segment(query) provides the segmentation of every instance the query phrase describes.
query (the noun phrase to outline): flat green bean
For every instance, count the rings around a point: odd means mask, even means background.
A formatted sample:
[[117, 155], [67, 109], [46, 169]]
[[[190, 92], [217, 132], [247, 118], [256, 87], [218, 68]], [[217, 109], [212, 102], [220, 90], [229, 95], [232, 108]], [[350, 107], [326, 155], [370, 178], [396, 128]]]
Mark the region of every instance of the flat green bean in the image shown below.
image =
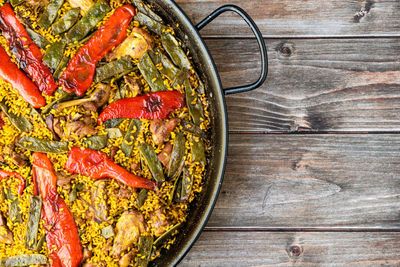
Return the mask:
[[150, 261], [153, 244], [154, 240], [152, 236], [141, 236], [139, 237], [138, 246], [139, 250], [138, 252], [138, 256], [136, 259], [136, 265], [134, 266], [144, 267], [148, 266], [149, 261]]
[[32, 196], [30, 202], [29, 216], [27, 224], [26, 236], [25, 247], [29, 249], [34, 250], [37, 245], [38, 232], [41, 213], [42, 203], [42, 199], [38, 196]]
[[46, 264], [47, 262], [47, 258], [45, 255], [39, 254], [25, 254], [21, 255], [13, 256], [5, 258], [0, 261], [0, 266], [9, 267], [26, 266], [35, 265]]
[[57, 17], [58, 11], [61, 7], [64, 1], [65, 0], [50, 0], [48, 5], [47, 6], [39, 19], [39, 20], [38, 24], [42, 27], [46, 29], [48, 29]]
[[132, 119], [129, 125], [123, 140], [121, 147], [122, 152], [124, 153], [126, 157], [131, 157], [134, 146], [134, 144], [140, 132], [141, 125], [141, 121], [137, 119]]
[[174, 142], [173, 149], [171, 153], [171, 157], [169, 163], [168, 173], [168, 177], [172, 178], [172, 177], [176, 176], [182, 161], [185, 155], [186, 147], [185, 148], [186, 139], [183, 133], [177, 133], [175, 137]]
[[86, 144], [88, 147], [89, 148], [95, 150], [100, 150], [107, 146], [108, 138], [108, 136], [106, 135], [96, 135], [85, 138], [83, 141], [85, 145]]
[[127, 71], [131, 72], [135, 67], [132, 63], [130, 56], [126, 56], [119, 59], [115, 60], [114, 60], [104, 65], [97, 68], [96, 69], [95, 79], [94, 77], [95, 82], [100, 82], [112, 77], [118, 75], [122, 73], [126, 73]]
[[26, 28], [27, 31], [32, 40], [38, 47], [43, 49], [51, 43], [44, 37], [38, 33], [29, 28]]
[[203, 107], [200, 99], [195, 94], [190, 83], [189, 79], [186, 79], [184, 85], [185, 85], [186, 103], [190, 114], [195, 125], [199, 126], [204, 118], [203, 115]]
[[73, 8], [70, 10], [62, 17], [56, 22], [52, 25], [52, 32], [56, 35], [63, 33], [67, 31], [78, 21], [80, 13], [80, 9], [78, 6], [77, 8]]
[[10, 0], [10, 4], [14, 7], [18, 6], [19, 5], [20, 5], [26, 1], [24, 0]]
[[148, 190], [146, 189], [141, 189], [138, 195], [137, 202], [137, 204], [139, 208], [143, 206], [148, 196]]
[[66, 42], [64, 41], [58, 41], [54, 43], [46, 50], [46, 52], [43, 57], [43, 62], [45, 62], [48, 67], [54, 72], [56, 70], [63, 58], [64, 48], [65, 50]]
[[26, 136], [24, 136], [20, 138], [16, 144], [19, 147], [32, 151], [46, 153], [64, 153], [68, 152], [68, 142], [61, 142], [49, 140], [45, 140], [34, 137]]
[[150, 87], [152, 92], [164, 91], [168, 90], [158, 70], [151, 59], [147, 52], [140, 58], [138, 65], [140, 71]]
[[153, 177], [157, 182], [161, 182], [165, 181], [165, 177], [163, 171], [161, 163], [158, 158], [157, 155], [154, 150], [151, 146], [145, 143], [141, 143], [138, 148], [142, 157], [145, 161], [151, 172]]
[[181, 69], [185, 69], [188, 70], [192, 67], [191, 66], [190, 62], [186, 54], [181, 47], [178, 42], [176, 38], [170, 33], [166, 33], [161, 35], [161, 41], [162, 45], [169, 55], [174, 63]]
[[61, 61], [56, 69], [53, 74], [54, 79], [58, 80], [59, 79], [62, 72], [66, 67], [68, 65], [70, 58], [67, 56], [63, 56], [61, 60]]
[[160, 236], [154, 241], [153, 246], [158, 247], [160, 246], [168, 240], [182, 225], [182, 223], [178, 223]]
[[162, 64], [162, 69], [161, 67], [160, 73], [167, 77], [170, 81], [174, 81], [176, 76], [179, 71], [179, 70], [165, 54], [158, 48], [157, 48], [153, 51], [149, 51], [149, 54], [154, 64], [155, 65]]
[[105, 124], [104, 122], [106, 129], [108, 129], [117, 127], [126, 119], [122, 118], [118, 118], [116, 119], [112, 119], [105, 121]]
[[182, 124], [182, 130], [185, 132], [190, 133], [198, 137], [204, 138], [206, 137], [204, 131], [198, 126], [190, 122], [186, 121], [182, 121], [181, 126]]
[[163, 23], [163, 22], [162, 18], [158, 15], [142, 1], [140, 0], [135, 0], [131, 1], [135, 4], [135, 6], [138, 10], [140, 12], [147, 15], [149, 17], [158, 22]]
[[192, 191], [194, 180], [194, 179], [193, 175], [191, 175], [189, 170], [186, 166], [183, 171], [182, 184], [180, 196], [180, 200], [183, 201], [188, 200]]
[[192, 156], [192, 160], [195, 162], [199, 162], [203, 164], [204, 166], [206, 163], [206, 159], [205, 146], [204, 141], [200, 138], [193, 136], [192, 135], [189, 139], [191, 148]]
[[18, 115], [11, 112], [10, 112], [8, 107], [4, 102], [0, 102], [0, 108], [5, 114], [9, 119], [10, 121], [19, 131], [24, 132], [29, 132], [32, 130], [33, 126], [27, 118], [22, 115]]
[[10, 220], [14, 223], [23, 221], [22, 220], [22, 218], [20, 209], [19, 205], [20, 203], [18, 196], [18, 195], [12, 193], [11, 189], [8, 189], [6, 197], [11, 201], [9, 205], [9, 216]]
[[161, 23], [151, 18], [147, 15], [141, 12], [138, 12], [134, 18], [137, 21], [142, 25], [145, 26], [151, 31], [159, 35], [162, 35], [167, 29], [168, 31], [168, 27]]

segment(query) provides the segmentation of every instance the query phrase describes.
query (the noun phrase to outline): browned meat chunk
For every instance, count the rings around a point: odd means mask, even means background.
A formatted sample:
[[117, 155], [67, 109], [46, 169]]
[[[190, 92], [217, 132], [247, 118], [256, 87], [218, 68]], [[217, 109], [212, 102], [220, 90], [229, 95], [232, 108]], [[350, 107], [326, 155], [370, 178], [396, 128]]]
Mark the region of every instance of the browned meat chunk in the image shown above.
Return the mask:
[[132, 251], [128, 253], [124, 255], [123, 255], [119, 261], [119, 267], [128, 267], [133, 260], [134, 256], [134, 254]]
[[161, 208], [151, 213], [149, 222], [150, 222], [151, 225], [155, 230], [154, 234], [157, 236], [161, 235], [165, 232], [167, 228], [170, 224], [169, 220], [166, 217], [164, 209]]
[[129, 76], [124, 76], [124, 80], [125, 82], [128, 86], [132, 93], [132, 97], [134, 97], [142, 93], [142, 89], [140, 85], [137, 80], [133, 77]]
[[3, 243], [7, 244], [11, 244], [14, 242], [12, 232], [8, 229], [4, 218], [3, 217], [3, 216], [0, 212], [0, 242]]
[[150, 130], [152, 133], [154, 142], [159, 146], [160, 146], [166, 141], [169, 139], [171, 133], [180, 122], [181, 120], [178, 118], [174, 118], [166, 122], [156, 119], [157, 120], [152, 120], [150, 124]]
[[168, 168], [171, 156], [171, 155], [173, 148], [172, 144], [169, 142], [167, 143], [166, 143], [164, 148], [162, 150], [158, 155], [158, 158], [163, 165]]

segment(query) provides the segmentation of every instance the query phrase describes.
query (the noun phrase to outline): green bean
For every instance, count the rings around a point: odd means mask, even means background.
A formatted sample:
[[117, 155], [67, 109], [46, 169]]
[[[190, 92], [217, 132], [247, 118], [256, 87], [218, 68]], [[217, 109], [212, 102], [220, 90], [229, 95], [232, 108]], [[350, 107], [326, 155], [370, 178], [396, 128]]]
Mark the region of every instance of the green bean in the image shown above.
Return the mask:
[[201, 101], [198, 97], [196, 97], [191, 85], [189, 79], [185, 79], [185, 83], [186, 103], [190, 114], [195, 125], [199, 126], [204, 118], [203, 115], [203, 107]]
[[38, 33], [37, 33], [31, 29], [27, 27], [26, 29], [33, 42], [40, 48], [45, 49], [46, 46], [50, 44], [50, 42], [44, 37]]
[[153, 244], [154, 238], [153, 240], [153, 236], [141, 236], [139, 237], [138, 246], [139, 250], [138, 252], [138, 256], [136, 259], [136, 265], [134, 266], [144, 267], [148, 266], [149, 261], [150, 261]]
[[204, 84], [200, 78], [200, 77], [196, 71], [195, 74], [195, 75], [198, 81], [198, 88], [196, 90], [201, 94], [205, 94], [205, 88]]
[[29, 132], [32, 130], [33, 126], [27, 118], [22, 115], [18, 115], [11, 112], [10, 112], [8, 107], [3, 100], [1, 103], [0, 101], [0, 108], [5, 114], [8, 117], [10, 121], [19, 131], [24, 132]]
[[167, 29], [168, 31], [168, 27], [161, 23], [153, 19], [141, 12], [138, 12], [134, 18], [137, 21], [142, 25], [145, 26], [151, 31], [159, 35], [162, 35]]
[[23, 254], [21, 255], [13, 256], [5, 258], [0, 261], [0, 266], [8, 267], [21, 266], [26, 266], [42, 264], [46, 264], [47, 262], [47, 258], [45, 255], [39, 254]]
[[108, 239], [114, 236], [115, 234], [112, 226], [110, 224], [109, 226], [103, 227], [101, 230], [101, 234], [104, 238]]
[[174, 141], [173, 149], [171, 155], [171, 157], [169, 163], [168, 173], [168, 177], [172, 178], [172, 177], [176, 176], [180, 166], [183, 158], [184, 158], [185, 154], [186, 147], [185, 146], [186, 141], [185, 137], [183, 133], [178, 133], [175, 138]]
[[108, 128], [104, 130], [107, 132], [108, 136], [108, 138], [112, 139], [116, 139], [123, 136], [123, 135], [122, 131], [118, 128]]
[[43, 108], [41, 113], [43, 114], [47, 114], [53, 107], [55, 105], [62, 102], [67, 101], [68, 101], [74, 98], [74, 94], [72, 94], [68, 93], [63, 90], [58, 89], [57, 91], [61, 93], [62, 93], [61, 97], [53, 101]]
[[135, 0], [131, 1], [135, 4], [135, 6], [138, 10], [140, 12], [147, 15], [149, 17], [161, 23], [163, 23], [163, 22], [162, 18], [158, 15], [142, 1], [140, 0]]
[[27, 225], [26, 236], [26, 240], [25, 244], [26, 248], [33, 250], [36, 247], [37, 243], [38, 234], [40, 217], [41, 215], [42, 199], [38, 196], [32, 196], [30, 202], [29, 216]]
[[114, 60], [104, 65], [97, 68], [96, 69], [95, 79], [94, 77], [95, 82], [99, 82], [128, 71], [130, 72], [134, 69], [134, 65], [133, 65], [130, 56], [126, 56], [119, 59], [115, 60]]
[[47, 65], [53, 72], [56, 70], [63, 58], [64, 48], [65, 50], [66, 42], [64, 41], [58, 41], [54, 43], [46, 50], [46, 52], [43, 57], [43, 60]]
[[68, 142], [64, 141], [64, 142], [53, 141], [49, 140], [45, 140], [34, 137], [26, 136], [24, 136], [20, 138], [16, 144], [17, 146], [25, 149], [28, 150], [36, 152], [49, 153], [64, 153], [68, 152]]
[[148, 53], [146, 52], [139, 60], [138, 67], [144, 78], [146, 80], [150, 87], [152, 92], [162, 91], [166, 91], [168, 89], [167, 88], [158, 70], [151, 59]]
[[40, 26], [46, 29], [48, 29], [57, 17], [58, 11], [61, 7], [64, 1], [65, 0], [50, 0], [49, 3], [44, 11], [41, 16], [38, 23], [39, 25]]
[[190, 171], [186, 166], [183, 171], [182, 184], [180, 196], [180, 200], [183, 201], [188, 200], [192, 191], [194, 181], [194, 177], [190, 172]]
[[88, 137], [83, 141], [88, 147], [88, 148], [96, 150], [100, 150], [107, 146], [108, 138], [108, 136], [106, 135], [95, 135], [93, 136]]
[[10, 0], [10, 4], [14, 7], [18, 6], [19, 5], [20, 5], [26, 1], [24, 0]]
[[176, 185], [174, 185], [175, 191], [175, 195], [174, 193], [173, 198], [176, 202], [180, 202], [181, 200], [182, 183], [182, 179], [176, 179]]
[[188, 70], [192, 67], [191, 66], [190, 62], [186, 54], [183, 50], [174, 36], [170, 33], [166, 33], [161, 35], [161, 39], [162, 45], [169, 55], [174, 63], [175, 63], [179, 68]]
[[117, 127], [126, 119], [122, 118], [118, 118], [116, 119], [112, 119], [105, 121], [105, 124], [104, 122], [106, 128], [108, 129]]
[[182, 225], [182, 223], [178, 223], [160, 236], [154, 241], [153, 246], [158, 247], [161, 245], [171, 237]]
[[137, 204], [139, 208], [143, 206], [148, 196], [148, 190], [146, 189], [141, 189], [138, 195], [137, 202]]
[[89, 33], [104, 17], [107, 13], [111, 11], [109, 4], [104, 0], [100, 0], [94, 4], [78, 22], [70, 29], [66, 35], [69, 42], [79, 41], [85, 38]]
[[[178, 176], [174, 176], [176, 177], [171, 178], [171, 181], [174, 181], [173, 187], [171, 189], [169, 193], [168, 191], [168, 195], [167, 204], [169, 205], [171, 204], [174, 198], [176, 192], [177, 192], [178, 185], [180, 182], [180, 189], [178, 190], [181, 190], [181, 183], [182, 183], [181, 179], [177, 179], [180, 177]], [[185, 158], [184, 156], [180, 165], [179, 170], [177, 173], [182, 173], [183, 169], [183, 168], [185, 165]]]
[[185, 83], [185, 81], [189, 79], [190, 77], [190, 75], [188, 71], [184, 70], [179, 70], [174, 79], [172, 83], [172, 85], [175, 89], [177, 86], [182, 87], [183, 87]]
[[20, 202], [18, 197], [19, 196], [12, 193], [11, 189], [8, 189], [6, 197], [11, 201], [9, 205], [9, 216], [10, 220], [14, 223], [23, 221], [22, 220], [22, 218], [20, 208], [19, 206]]
[[72, 187], [71, 192], [69, 194], [68, 198], [70, 202], [71, 202], [75, 201], [77, 197], [77, 193], [83, 190], [84, 185], [81, 183], [77, 183], [76, 185]]
[[126, 133], [123, 140], [121, 147], [122, 152], [124, 153], [127, 158], [131, 157], [134, 146], [134, 144], [140, 132], [141, 125], [141, 121], [137, 119], [132, 119], [129, 125]]
[[42, 122], [45, 126], [46, 123], [45, 120], [41, 115], [35, 108], [31, 107], [30, 115], [34, 117], [34, 120], [38, 119], [37, 120]]
[[166, 55], [158, 48], [157, 47], [154, 51], [150, 51], [149, 54], [154, 64], [155, 65], [162, 64], [162, 69], [158, 71], [160, 71], [160, 73], [167, 77], [169, 80], [174, 81], [177, 74], [179, 70], [178, 69]]
[[68, 64], [70, 60], [71, 59], [67, 56], [63, 56], [61, 60], [61, 61], [56, 69], [53, 74], [54, 79], [58, 80], [59, 79], [62, 72], [66, 67]]
[[161, 163], [158, 158], [157, 155], [154, 150], [151, 146], [145, 143], [141, 143], [138, 148], [141, 154], [141, 155], [144, 159], [152, 174], [154, 179], [158, 182], [162, 182], [165, 181], [165, 177], [163, 171]]
[[189, 140], [190, 142], [191, 149], [192, 155], [192, 160], [195, 162], [199, 162], [203, 164], [204, 165], [206, 164], [205, 145], [203, 140], [200, 138], [193, 136], [191, 136]]
[[65, 32], [69, 30], [78, 20], [80, 13], [80, 9], [78, 6], [77, 8], [73, 8], [66, 13], [65, 15], [52, 25], [52, 30], [55, 35], [57, 35]]
[[46, 236], [44, 233], [43, 236], [39, 239], [35, 248], [34, 251], [39, 252], [41, 251], [46, 240]]
[[200, 127], [190, 122], [186, 121], [182, 121], [181, 126], [182, 124], [182, 130], [188, 133], [190, 133], [198, 137], [204, 138], [206, 137], [204, 132], [203, 131]]

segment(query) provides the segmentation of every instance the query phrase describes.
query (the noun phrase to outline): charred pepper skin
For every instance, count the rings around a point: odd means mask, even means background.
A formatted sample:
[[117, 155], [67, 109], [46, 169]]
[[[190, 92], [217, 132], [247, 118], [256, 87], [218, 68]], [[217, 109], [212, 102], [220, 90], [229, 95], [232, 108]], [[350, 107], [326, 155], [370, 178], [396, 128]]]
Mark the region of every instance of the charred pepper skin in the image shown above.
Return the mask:
[[7, 3], [0, 8], [0, 27], [2, 34], [7, 40], [12, 52], [16, 57], [17, 62], [21, 68], [33, 81], [38, 87], [40, 91], [46, 93], [47, 95], [51, 95], [56, 91], [57, 87], [49, 68], [42, 61], [43, 56], [37, 45], [33, 42], [25, 28], [18, 20], [10, 4]]
[[99, 126], [103, 122], [110, 119], [120, 118], [143, 119], [166, 119], [174, 110], [185, 107], [185, 98], [179, 91], [162, 91], [158, 92], [150, 93], [140, 96], [122, 99], [115, 101], [105, 108], [98, 118], [98, 122]]
[[112, 161], [105, 153], [90, 149], [84, 149], [77, 147], [73, 147], [68, 154], [68, 159], [66, 163], [65, 169], [70, 172], [87, 176], [93, 179], [97, 179], [112, 178], [128, 186], [136, 188], [143, 188], [153, 190], [156, 188], [156, 182], [134, 175]]
[[18, 187], [18, 192], [21, 196], [25, 187], [25, 179], [20, 174], [16, 172], [12, 172], [3, 170], [0, 170], [0, 180], [15, 176], [20, 181], [20, 185]]
[[57, 177], [54, 170], [53, 165], [46, 154], [35, 152], [33, 155], [33, 179], [35, 184], [36, 194], [38, 190], [43, 198], [42, 217], [45, 221], [46, 241], [49, 252], [49, 257], [52, 267], [78, 267], [83, 257], [82, 248], [78, 234], [78, 230], [72, 215], [65, 202], [59, 195], [57, 191]]
[[131, 5], [125, 5], [116, 9], [114, 13], [106, 22], [82, 48], [77, 53], [71, 60], [61, 77], [60, 82], [64, 90], [71, 93], [75, 92], [78, 96], [82, 96], [90, 86], [94, 78], [97, 62], [100, 60], [115, 47], [121, 43], [127, 37], [127, 29], [135, 14], [135, 8]]
[[21, 97], [25, 100], [35, 108], [40, 108], [45, 106], [46, 102], [44, 98], [41, 94], [38, 88], [18, 67], [11, 59], [3, 47], [0, 46], [0, 78], [10, 83], [15, 90], [21, 95]]

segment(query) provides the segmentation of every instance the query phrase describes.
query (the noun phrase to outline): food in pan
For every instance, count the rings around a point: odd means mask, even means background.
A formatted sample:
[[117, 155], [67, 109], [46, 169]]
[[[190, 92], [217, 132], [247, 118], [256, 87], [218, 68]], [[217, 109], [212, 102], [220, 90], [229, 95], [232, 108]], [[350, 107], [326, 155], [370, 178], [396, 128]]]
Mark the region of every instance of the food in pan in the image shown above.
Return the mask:
[[166, 25], [161, 17], [154, 12], [150, 5], [139, 0], [125, 1], [15, 0], [8, 3], [0, 0], [0, 199], [0, 266], [146, 266], [172, 245], [188, 217], [190, 205], [202, 189], [210, 146], [208, 135], [210, 123], [204, 85], [192, 65], [189, 54], [175, 36], [173, 27]]

